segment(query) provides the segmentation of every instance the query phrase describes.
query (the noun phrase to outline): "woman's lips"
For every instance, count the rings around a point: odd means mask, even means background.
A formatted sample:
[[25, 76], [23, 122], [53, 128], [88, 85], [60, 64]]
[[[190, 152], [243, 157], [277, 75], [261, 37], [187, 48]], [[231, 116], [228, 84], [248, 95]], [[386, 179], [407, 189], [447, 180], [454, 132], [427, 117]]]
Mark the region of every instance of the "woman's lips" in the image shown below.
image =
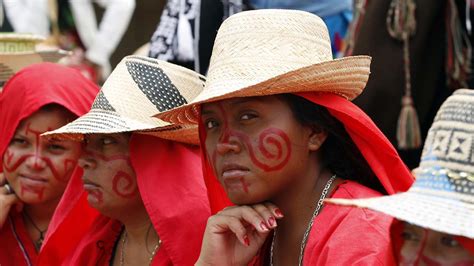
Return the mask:
[[249, 170], [249, 169], [239, 165], [233, 164], [227, 164], [229, 165], [224, 165], [221, 177], [225, 186], [228, 190], [234, 190], [243, 191], [247, 193], [248, 191], [248, 184], [245, 182], [244, 177], [248, 174]]
[[89, 192], [94, 191], [100, 189], [100, 186], [95, 183], [94, 183], [87, 179], [83, 179], [83, 184], [84, 190], [85, 190]]
[[33, 176], [20, 175], [20, 180], [23, 185], [32, 187], [45, 186], [48, 182], [49, 181], [45, 178]]

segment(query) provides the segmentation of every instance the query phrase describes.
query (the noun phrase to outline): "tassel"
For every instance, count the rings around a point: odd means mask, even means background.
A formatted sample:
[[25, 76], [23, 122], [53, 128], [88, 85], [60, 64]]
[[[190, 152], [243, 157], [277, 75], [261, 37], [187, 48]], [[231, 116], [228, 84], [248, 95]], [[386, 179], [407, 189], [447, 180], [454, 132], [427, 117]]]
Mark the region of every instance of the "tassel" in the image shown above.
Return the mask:
[[408, 95], [402, 97], [402, 108], [398, 119], [397, 128], [397, 137], [398, 145], [399, 149], [415, 149], [421, 147], [421, 138], [420, 127], [416, 110], [414, 107], [412, 97]]
[[178, 41], [178, 53], [177, 57], [179, 61], [186, 62], [192, 61], [194, 60], [193, 37], [190, 23], [185, 13], [186, 5], [186, 1], [182, 0], [181, 2], [179, 18], [178, 25], [178, 35], [177, 33]]

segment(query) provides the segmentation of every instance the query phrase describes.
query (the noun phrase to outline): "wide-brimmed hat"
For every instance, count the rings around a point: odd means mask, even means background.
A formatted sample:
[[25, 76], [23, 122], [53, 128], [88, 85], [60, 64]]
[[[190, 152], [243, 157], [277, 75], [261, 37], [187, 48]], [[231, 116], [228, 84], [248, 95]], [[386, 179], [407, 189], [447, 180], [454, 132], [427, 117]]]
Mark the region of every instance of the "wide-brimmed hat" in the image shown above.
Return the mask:
[[309, 92], [334, 93], [351, 100], [361, 93], [369, 77], [371, 57], [365, 56], [357, 56], [333, 59], [330, 40], [327, 28], [322, 19], [308, 12], [292, 10], [274, 10], [269, 9], [242, 12], [232, 16], [223, 22], [216, 36], [207, 77], [206, 87], [200, 95], [190, 103], [168, 112], [161, 113], [156, 117], [175, 123], [197, 123], [197, 106], [203, 103], [231, 98], [269, 95], [286, 93]]
[[43, 62], [57, 62], [62, 58], [68, 55], [67, 52], [53, 47], [37, 49], [37, 44], [45, 40], [44, 38], [36, 35], [12, 33], [0, 33], [0, 88], [12, 76], [21, 69], [31, 64]]
[[154, 114], [188, 103], [200, 93], [204, 86], [205, 78], [194, 71], [163, 61], [141, 56], [127, 56], [116, 67], [106, 81], [97, 96], [89, 112], [70, 123], [56, 130], [45, 133], [44, 135], [62, 139], [82, 140], [85, 134], [135, 132], [154, 135], [163, 138], [181, 142], [195, 144], [199, 143], [197, 127], [193, 126], [177, 126], [153, 117]]
[[343, 205], [350, 205], [367, 208], [382, 212], [404, 221], [423, 227], [450, 234], [474, 238], [474, 91], [463, 89], [457, 91], [442, 104], [428, 133], [419, 167], [413, 171], [417, 180], [407, 192], [375, 198], [350, 200], [342, 199], [330, 199], [325, 201]]

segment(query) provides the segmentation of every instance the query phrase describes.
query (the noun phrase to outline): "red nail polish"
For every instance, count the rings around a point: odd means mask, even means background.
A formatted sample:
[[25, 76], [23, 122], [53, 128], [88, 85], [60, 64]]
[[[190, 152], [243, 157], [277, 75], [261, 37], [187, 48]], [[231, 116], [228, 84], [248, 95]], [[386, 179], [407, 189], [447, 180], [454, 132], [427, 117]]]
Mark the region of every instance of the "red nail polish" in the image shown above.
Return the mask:
[[282, 218], [283, 216], [283, 215], [280, 209], [275, 209], [274, 211], [275, 215], [279, 218]]
[[261, 229], [265, 231], [268, 231], [269, 229], [264, 221], [263, 220], [260, 224]]
[[276, 223], [276, 221], [274, 217], [270, 217], [268, 220], [268, 223], [270, 227], [274, 227]]
[[242, 238], [244, 239], [244, 243], [248, 246], [250, 245], [250, 241], [247, 235], [246, 235]]

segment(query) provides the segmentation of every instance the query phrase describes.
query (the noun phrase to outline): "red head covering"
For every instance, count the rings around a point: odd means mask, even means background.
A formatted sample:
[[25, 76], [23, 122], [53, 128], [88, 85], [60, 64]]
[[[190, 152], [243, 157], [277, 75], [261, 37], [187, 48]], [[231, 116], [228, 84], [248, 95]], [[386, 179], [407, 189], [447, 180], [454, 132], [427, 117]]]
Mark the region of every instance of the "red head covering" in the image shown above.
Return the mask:
[[[130, 158], [135, 171], [139, 190], [146, 209], [154, 227], [163, 243], [153, 260], [153, 265], [193, 265], [199, 256], [203, 233], [210, 213], [209, 204], [203, 179], [201, 163], [198, 148], [146, 135], [133, 134], [130, 143]], [[73, 253], [63, 265], [108, 265], [116, 242], [120, 235], [121, 229], [121, 224], [110, 218], [100, 215], [95, 220], [93, 226], [86, 234]], [[71, 188], [66, 193], [81, 193], [76, 186], [75, 191]], [[61, 202], [66, 205], [71, 203]], [[64, 208], [64, 205], [57, 208]]]
[[[326, 108], [330, 114], [343, 124], [347, 132], [387, 192], [391, 194], [402, 191], [406, 191], [410, 187], [414, 180], [409, 170], [402, 161], [394, 148], [369, 117], [360, 109], [351, 102], [335, 94], [325, 94], [313, 92], [306, 92], [295, 94], [314, 103]], [[211, 210], [213, 214], [225, 207], [231, 205], [224, 190], [215, 176], [211, 165], [205, 151], [205, 131], [200, 123], [200, 139], [203, 155], [203, 168], [205, 180], [211, 205]]]
[[[96, 85], [86, 79], [77, 71], [57, 64], [49, 63], [40, 63], [25, 68], [12, 77], [6, 84], [0, 97], [0, 153], [2, 156], [9, 144], [21, 120], [28, 117], [45, 105], [52, 104], [57, 104], [62, 106], [79, 117], [89, 110], [96, 95], [99, 89]], [[81, 235], [84, 231], [80, 231], [87, 223], [80, 223], [76, 220], [67, 219], [62, 221], [61, 226], [65, 232], [71, 231], [67, 236], [68, 241], [64, 243], [49, 243], [45, 241], [39, 256], [50, 257], [61, 260], [68, 251], [76, 245]], [[74, 184], [80, 178], [81, 172], [76, 170], [71, 178], [70, 183]], [[48, 228], [48, 234], [53, 231], [59, 224]], [[8, 245], [16, 245], [16, 243], [5, 243]], [[23, 262], [18, 261], [18, 266]], [[12, 254], [6, 254], [6, 256], [12, 256]], [[4, 238], [1, 242], [5, 242]]]

